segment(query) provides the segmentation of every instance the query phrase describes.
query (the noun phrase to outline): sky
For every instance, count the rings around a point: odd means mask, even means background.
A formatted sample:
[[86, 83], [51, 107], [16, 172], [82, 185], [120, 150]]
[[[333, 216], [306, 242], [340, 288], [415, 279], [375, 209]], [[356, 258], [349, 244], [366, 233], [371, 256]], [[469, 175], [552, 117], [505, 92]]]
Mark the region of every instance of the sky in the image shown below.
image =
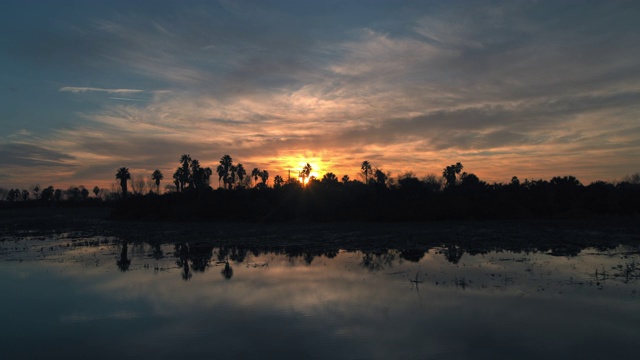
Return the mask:
[[155, 168], [162, 171], [168, 184], [184, 153], [214, 169], [225, 153], [249, 170], [256, 167], [286, 178], [290, 168], [295, 175], [308, 161], [320, 177], [328, 171], [356, 178], [363, 160], [395, 176], [411, 171], [418, 177], [441, 173], [445, 166], [461, 161], [465, 170], [488, 182], [507, 182], [515, 175], [522, 179], [549, 179], [554, 176], [574, 175], [585, 184], [595, 180], [615, 181], [640, 169], [640, 1], [339, 1], [68, 1], [2, 0], [0, 18], [0, 187], [56, 186], [111, 186], [118, 168], [128, 167], [133, 176], [149, 177]]

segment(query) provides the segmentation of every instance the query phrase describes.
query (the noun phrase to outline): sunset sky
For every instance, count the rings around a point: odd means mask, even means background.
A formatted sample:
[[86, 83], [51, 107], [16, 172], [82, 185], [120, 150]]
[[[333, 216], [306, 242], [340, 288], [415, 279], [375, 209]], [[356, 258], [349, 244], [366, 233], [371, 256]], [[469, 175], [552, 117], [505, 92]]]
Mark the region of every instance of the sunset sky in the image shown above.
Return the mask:
[[514, 174], [521, 179], [547, 179], [557, 175], [574, 175], [584, 183], [599, 179], [609, 181], [640, 171], [640, 1], [99, 1], [2, 1], [0, 8], [0, 187], [28, 187], [35, 184], [65, 188], [71, 185], [110, 186], [118, 167], [127, 166], [134, 176], [150, 176], [154, 169], [161, 169], [168, 184], [182, 154], [187, 153], [214, 170], [223, 154], [230, 154], [236, 163], [268, 170], [271, 177], [298, 171], [308, 161], [320, 175], [330, 171], [355, 178], [363, 159], [395, 176], [411, 170], [419, 177], [432, 173], [440, 175], [445, 166], [458, 162], [485, 181], [508, 182]]

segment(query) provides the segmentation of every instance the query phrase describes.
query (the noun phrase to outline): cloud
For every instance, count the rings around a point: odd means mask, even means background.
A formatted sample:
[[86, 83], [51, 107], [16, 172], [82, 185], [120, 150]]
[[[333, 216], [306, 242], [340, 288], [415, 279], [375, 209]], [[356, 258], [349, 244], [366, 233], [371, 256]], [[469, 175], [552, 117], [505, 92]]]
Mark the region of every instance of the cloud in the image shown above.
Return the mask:
[[64, 92], [78, 93], [89, 92], [103, 92], [111, 94], [120, 94], [141, 93], [145, 90], [131, 89], [110, 89], [106, 88], [84, 87], [72, 87], [66, 86], [68, 87], [63, 87], [58, 90]]
[[61, 167], [68, 166], [70, 162], [76, 158], [68, 154], [36, 145], [25, 143], [11, 143], [0, 143], [0, 153], [4, 166], [37, 167], [50, 167], [54, 166]]
[[[637, 117], [640, 111], [640, 51], [631, 32], [638, 27], [624, 3], [586, 4], [578, 14], [559, 4], [528, 2], [403, 7], [375, 4], [354, 14], [338, 14], [329, 6], [301, 4], [286, 6], [222, 2], [220, 6], [172, 7], [172, 11], [147, 13], [121, 11], [94, 17], [68, 30], [64, 43], [74, 40], [87, 51], [73, 50], [75, 60], [94, 69], [96, 87], [59, 87], [60, 93], [105, 93], [113, 96], [98, 99], [76, 96], [73, 100], [84, 106], [69, 110], [77, 119], [45, 135], [28, 139], [6, 138], [13, 144], [27, 144], [70, 156], [76, 174], [86, 179], [113, 178], [111, 167], [128, 166], [135, 172], [146, 173], [156, 168], [171, 172], [180, 154], [189, 153], [209, 167], [227, 152], [246, 165], [267, 168], [274, 177], [308, 157], [322, 170], [354, 175], [365, 158], [395, 174], [410, 170], [420, 174], [439, 173], [444, 166], [459, 161], [486, 180], [505, 181], [513, 175], [548, 177], [569, 172], [580, 177], [608, 179], [638, 170], [632, 154], [640, 151]], [[78, 73], [65, 83], [86, 83]]]

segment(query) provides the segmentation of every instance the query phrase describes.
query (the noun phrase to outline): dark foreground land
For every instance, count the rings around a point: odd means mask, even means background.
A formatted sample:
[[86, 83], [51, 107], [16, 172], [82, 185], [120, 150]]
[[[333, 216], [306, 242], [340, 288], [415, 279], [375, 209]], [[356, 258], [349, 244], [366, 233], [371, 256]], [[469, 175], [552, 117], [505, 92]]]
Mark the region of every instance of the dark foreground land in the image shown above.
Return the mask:
[[214, 246], [243, 247], [257, 250], [296, 251], [323, 253], [341, 250], [377, 251], [392, 249], [403, 251], [407, 257], [419, 256], [433, 247], [447, 247], [453, 252], [476, 254], [497, 250], [520, 251], [547, 251], [557, 255], [568, 256], [577, 254], [583, 249], [589, 247], [604, 249], [613, 248], [619, 245], [640, 245], [640, 220], [637, 216], [617, 217], [599, 217], [577, 220], [564, 219], [544, 220], [455, 220], [408, 223], [258, 223], [195, 221], [183, 222], [133, 221], [109, 220], [110, 208], [70, 208], [20, 208], [0, 210], [0, 240], [5, 241], [27, 237], [68, 236], [72, 238], [99, 236], [112, 236], [129, 243], [206, 243]]

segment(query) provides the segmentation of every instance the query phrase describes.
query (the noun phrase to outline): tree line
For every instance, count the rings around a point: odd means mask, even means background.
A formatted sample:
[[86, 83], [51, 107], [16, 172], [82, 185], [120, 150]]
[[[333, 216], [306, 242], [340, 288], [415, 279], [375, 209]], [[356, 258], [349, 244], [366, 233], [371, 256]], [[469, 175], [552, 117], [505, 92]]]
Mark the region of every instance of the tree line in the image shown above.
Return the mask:
[[208, 219], [230, 221], [416, 221], [445, 219], [528, 218], [581, 217], [595, 215], [631, 215], [640, 213], [640, 174], [636, 173], [617, 183], [598, 181], [585, 185], [573, 176], [558, 176], [548, 180], [521, 180], [515, 176], [507, 183], [487, 183], [474, 174], [465, 172], [460, 162], [444, 167], [441, 175], [429, 174], [421, 179], [409, 172], [394, 177], [365, 160], [361, 163], [358, 173], [359, 179], [351, 179], [347, 174], [341, 177], [329, 171], [320, 178], [312, 176], [312, 166], [308, 163], [287, 179], [277, 174], [269, 184], [269, 171], [254, 167], [249, 173], [242, 163], [235, 163], [229, 154], [222, 156], [214, 171], [209, 167], [204, 167], [188, 154], [182, 154], [169, 184], [161, 192], [161, 184], [166, 179], [160, 170], [153, 171], [148, 180], [141, 177], [134, 178], [127, 167], [118, 168], [114, 175], [119, 187], [108, 190], [94, 187], [92, 192], [82, 186], [73, 186], [65, 190], [55, 189], [51, 186], [41, 189], [36, 185], [31, 190], [11, 189], [0, 193], [3, 206], [30, 206], [53, 205], [70, 206], [87, 204], [113, 207], [112, 217], [120, 219]]
[[198, 161], [185, 154], [180, 159], [180, 165], [173, 174], [174, 191], [159, 196], [159, 186], [164, 177], [159, 170], [154, 171], [157, 191], [146, 196], [129, 196], [126, 183], [131, 177], [127, 168], [119, 169], [115, 177], [120, 180], [123, 200], [115, 205], [113, 217], [123, 219], [169, 219], [178, 220], [199, 218], [229, 221], [416, 221], [449, 219], [530, 218], [582, 217], [594, 215], [631, 215], [640, 213], [640, 175], [635, 174], [618, 183], [596, 181], [586, 186], [573, 176], [558, 176], [548, 180], [521, 180], [515, 175], [509, 183], [487, 183], [474, 174], [465, 172], [460, 162], [444, 167], [441, 177], [432, 173], [421, 179], [410, 172], [395, 177], [365, 160], [361, 164], [358, 175], [361, 179], [350, 179], [348, 175], [340, 177], [329, 171], [319, 179], [311, 175], [313, 168], [308, 163], [297, 172], [297, 176], [286, 180], [279, 175], [274, 178], [272, 186], [268, 186], [269, 172], [255, 167], [249, 174], [241, 163], [235, 164], [230, 155], [223, 155], [214, 173], [218, 176], [217, 190], [211, 186], [213, 171], [209, 168], [202, 168]]

